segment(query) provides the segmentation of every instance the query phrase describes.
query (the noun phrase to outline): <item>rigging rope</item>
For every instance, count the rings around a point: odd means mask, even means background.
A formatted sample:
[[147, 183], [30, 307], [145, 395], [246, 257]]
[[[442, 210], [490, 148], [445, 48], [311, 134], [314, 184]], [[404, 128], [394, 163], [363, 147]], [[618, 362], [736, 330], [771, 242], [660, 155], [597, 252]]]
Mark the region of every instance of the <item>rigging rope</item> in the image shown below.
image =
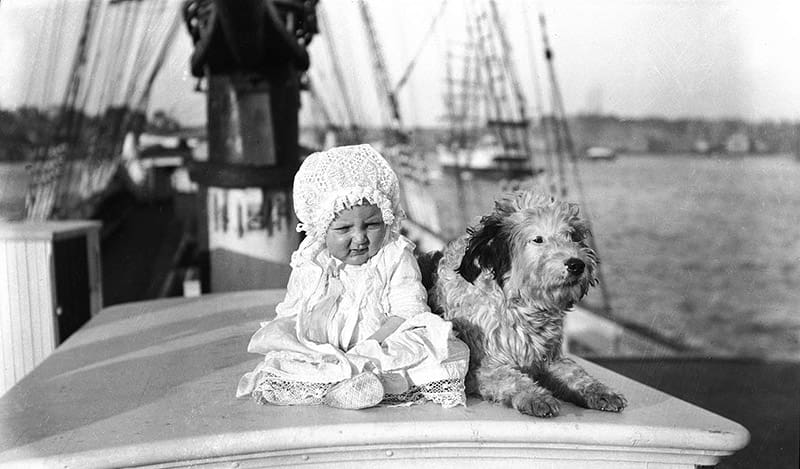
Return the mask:
[[[86, 8], [83, 28], [79, 38], [64, 93], [55, 137], [67, 139], [56, 147], [53, 139], [37, 151], [32, 170], [32, 178], [26, 201], [28, 219], [43, 220], [63, 212], [97, 190], [102, 190], [116, 163], [123, 135], [136, 111], [144, 112], [148, 102], [150, 90], [164, 62], [167, 50], [178, 29], [179, 17], [177, 10], [164, 15], [166, 0], [154, 5], [148, 2], [129, 1], [125, 2], [102, 0], [99, 8], [96, 0], [91, 0]], [[44, 106], [52, 101], [53, 78], [64, 56], [66, 1], [61, 1], [56, 8], [51, 22], [56, 42], [50, 49], [41, 88], [44, 92], [39, 105]], [[80, 160], [68, 161], [68, 155], [80, 156]], [[120, 108], [112, 115], [108, 114], [112, 107]]]
[[[46, 24], [53, 20], [49, 17], [52, 13], [51, 9], [47, 8], [42, 19], [40, 29], [37, 34], [35, 42], [36, 46], [31, 65], [30, 70], [37, 70], [40, 68], [39, 64], [42, 57], [41, 50], [47, 36], [46, 31]], [[32, 103], [33, 96], [33, 89], [38, 82], [35, 80], [27, 80], [26, 83], [22, 102], [25, 106], [36, 107], [38, 103]]]
[[[594, 233], [581, 178], [578, 166], [577, 156], [575, 152], [573, 141], [570, 133], [565, 110], [553, 63], [553, 56], [547, 35], [544, 15], [540, 13], [540, 22], [548, 67], [550, 75], [551, 85], [555, 107], [553, 111], [559, 115], [559, 125], [564, 141], [566, 151], [572, 165], [573, 177], [578, 194], [578, 198], [583, 212], [583, 216], [591, 233]], [[610, 297], [604, 277], [602, 266], [598, 266], [597, 271], [604, 315], [610, 316], [612, 312]], [[590, 247], [599, 254], [594, 235], [589, 238]]]
[[134, 45], [132, 50], [134, 58], [128, 57], [128, 68], [129, 72], [126, 86], [120, 86], [117, 90], [118, 94], [121, 90], [123, 93], [122, 103], [128, 103], [135, 90], [137, 77], [143, 72], [146, 54], [150, 53], [149, 46], [153, 36], [151, 33], [151, 23], [154, 17], [156, 9], [151, 5], [147, 5], [150, 11], [143, 13], [139, 12], [134, 22], [137, 23], [144, 18], [146, 24], [144, 29], [134, 27], [134, 30], [140, 31], [139, 37], [135, 37], [133, 31], [131, 39]]
[[406, 67], [400, 78], [392, 90], [392, 92], [396, 95], [405, 84], [409, 78], [417, 63], [429, 38], [432, 36], [438, 22], [443, 15], [447, 4], [447, 0], [442, 0], [437, 13], [434, 17], [429, 26], [427, 31], [423, 37], [416, 52]]
[[490, 0], [489, 4], [492, 17], [501, 47], [500, 58], [503, 71], [509, 81], [510, 90], [515, 98], [515, 102], [517, 109], [517, 115], [514, 116], [523, 127], [513, 127], [512, 131], [515, 135], [515, 145], [522, 142], [522, 150], [531, 162], [531, 166], [533, 170], [533, 162], [529, 139], [530, 135], [528, 118], [526, 108], [526, 100], [521, 88], [517, 71], [513, 60], [508, 59], [512, 52], [512, 47], [505, 33], [506, 28], [501, 19], [495, 0]]
[[76, 134], [78, 131], [75, 109], [82, 79], [83, 71], [87, 61], [87, 48], [89, 37], [93, 30], [93, 16], [96, 11], [96, 6], [97, 0], [91, 0], [87, 6], [84, 19], [84, 25], [78, 44], [70, 75], [70, 78], [61, 108], [62, 115], [66, 115], [67, 122], [63, 125], [66, 129], [66, 141], [72, 141], [78, 137]]
[[[482, 67], [486, 72], [486, 83], [487, 91], [486, 95], [487, 117], [488, 122], [493, 114], [497, 120], [502, 120], [502, 105], [497, 88], [496, 80], [499, 76], [494, 74], [492, 70], [492, 54], [493, 50], [489, 50], [492, 44], [491, 37], [491, 30], [487, 28], [485, 24], [486, 16], [485, 11], [478, 11], [474, 16], [475, 27], [478, 47], [477, 54], [482, 63]], [[504, 147], [508, 147], [503, 133], [498, 133]]]
[[552, 136], [550, 132], [550, 127], [544, 111], [543, 104], [544, 100], [536, 58], [535, 54], [531, 53], [531, 49], [534, 45], [533, 28], [527, 26], [533, 23], [530, 18], [530, 11], [528, 7], [528, 2], [523, 2], [523, 15], [526, 27], [525, 28], [528, 44], [528, 54], [525, 55], [529, 58], [531, 70], [534, 93], [535, 111], [539, 118], [539, 124], [541, 128], [541, 133], [543, 138], [544, 148], [543, 160], [545, 165], [545, 176], [546, 184], [551, 193], [557, 193], [556, 184], [554, 176], [555, 169], [553, 161], [554, 158]]
[[549, 73], [550, 81], [551, 118], [552, 124], [551, 128], [554, 134], [554, 150], [556, 158], [558, 177], [558, 195], [565, 198], [567, 191], [564, 156], [565, 148], [565, 139], [561, 119], [562, 115], [559, 114], [559, 96], [556, 92], [555, 79], [555, 73], [552, 61], [552, 53], [546, 29], [544, 15], [540, 13], [539, 20], [545, 61]]
[[464, 18], [467, 37], [468, 47], [472, 53], [469, 54], [464, 62], [464, 73], [465, 85], [462, 89], [462, 97], [461, 95], [463, 123], [462, 132], [464, 136], [462, 145], [466, 146], [468, 139], [468, 133], [482, 125], [482, 114], [488, 119], [487, 99], [486, 95], [481, 93], [480, 85], [483, 80], [481, 63], [479, 55], [475, 49], [477, 42], [470, 14], [466, 9]]
[[402, 122], [396, 97], [391, 87], [387, 68], [386, 67], [382, 49], [373, 22], [369, 8], [365, 0], [359, 0], [358, 3], [368, 41], [370, 45], [369, 49], [373, 60], [373, 71], [379, 86], [379, 100], [384, 100], [386, 106], [381, 109], [388, 114], [391, 127], [398, 130], [402, 125]]
[[[116, 76], [105, 81], [100, 97], [100, 109], [106, 109], [115, 104], [114, 94], [114, 90], [121, 85], [123, 77], [122, 73], [127, 51], [118, 49], [114, 51], [113, 59], [106, 68], [110, 70], [110, 75], [116, 72]], [[125, 2], [122, 17], [122, 29], [114, 29], [120, 32], [115, 37], [112, 44], [122, 47], [131, 43], [129, 36], [131, 33], [131, 23], [130, 18], [133, 2]]]
[[[358, 125], [354, 119], [356, 109], [350, 96], [341, 66], [335, 43], [327, 16], [327, 10], [322, 3], [318, 9], [318, 17], [320, 24], [320, 35], [326, 38], [325, 42], [329, 50], [329, 56], [332, 62], [333, 70], [337, 85], [341, 94], [342, 101], [346, 111], [346, 117], [345, 121], [356, 134], [359, 133], [357, 129]], [[352, 136], [358, 140], [358, 135]]]
[[50, 103], [54, 83], [55, 71], [58, 65], [57, 59], [60, 55], [62, 43], [61, 39], [64, 22], [64, 4], [65, 0], [59, 0], [54, 7], [54, 12], [50, 27], [50, 31], [55, 30], [56, 34], [54, 40], [48, 43], [52, 46], [54, 43], [56, 45], [48, 51], [45, 73], [45, 79], [42, 84], [41, 106], [46, 106]]
[[[95, 51], [93, 56], [90, 60], [91, 66], [85, 83], [96, 83], [99, 66], [101, 62], [100, 58], [103, 48], [98, 44], [105, 44], [106, 29], [104, 27], [109, 17], [107, 3], [101, 3], [101, 10], [98, 15], [98, 19], [99, 23], [96, 28], [89, 48]], [[92, 87], [84, 86], [80, 93], [81, 97], [79, 106], [80, 111], [79, 116], [82, 120], [88, 112], [88, 104]]]
[[317, 106], [325, 122], [325, 126], [329, 129], [335, 127], [335, 123], [334, 125], [331, 114], [321, 97], [317, 91], [313, 81], [309, 76], [306, 86], [311, 99], [313, 105]]
[[[66, 156], [66, 149], [62, 144], [54, 145], [61, 136], [59, 135], [60, 127], [58, 121], [55, 126], [51, 128], [45, 144], [39, 146], [34, 153], [34, 163], [31, 168], [31, 178], [26, 196], [26, 217], [30, 220], [44, 220], [49, 217], [58, 186], [59, 179]], [[44, 92], [42, 98], [42, 106], [46, 106], [50, 103], [54, 80], [55, 70], [59, 64], [53, 57], [60, 57], [62, 28], [64, 23], [64, 2], [59, 2], [56, 7], [51, 26], [60, 25], [56, 30], [56, 47], [50, 50], [49, 58], [43, 84]], [[69, 91], [65, 89], [65, 95]]]
[[150, 94], [156, 78], [163, 67], [166, 58], [173, 45], [181, 23], [180, 16], [177, 14], [165, 37], [153, 64], [149, 75], [135, 107], [135, 109], [145, 112], [149, 107]]

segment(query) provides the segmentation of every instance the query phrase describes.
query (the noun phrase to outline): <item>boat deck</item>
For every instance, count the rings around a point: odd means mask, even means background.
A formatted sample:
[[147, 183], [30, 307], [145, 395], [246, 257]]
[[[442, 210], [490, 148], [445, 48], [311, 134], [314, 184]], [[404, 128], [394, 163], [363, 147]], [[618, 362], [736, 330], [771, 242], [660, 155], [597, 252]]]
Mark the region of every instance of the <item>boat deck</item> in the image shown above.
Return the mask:
[[233, 397], [239, 377], [258, 363], [259, 356], [245, 352], [247, 341], [260, 322], [274, 314], [274, 306], [286, 293], [282, 290], [259, 290], [122, 304], [103, 310], [0, 399], [0, 467], [110, 468], [115, 467], [283, 467], [302, 464], [311, 467], [407, 467], [520, 468], [538, 464], [542, 467], [584, 469], [665, 467], [686, 469], [714, 464], [748, 444], [749, 434], [741, 425], [578, 358], [589, 372], [627, 396], [630, 405], [620, 414], [583, 409], [564, 403], [560, 417], [540, 420], [508, 408], [471, 398], [467, 406], [445, 409], [436, 404], [378, 407], [355, 412], [320, 406], [260, 406], [247, 399]]
[[[718, 467], [724, 469], [747, 469], [755, 467], [784, 468], [800, 467], [799, 445], [800, 437], [800, 402], [796, 399], [800, 384], [800, 362], [765, 362], [715, 358], [632, 358], [621, 359], [592, 356], [591, 360], [611, 370], [738, 422], [750, 430], [751, 440], [749, 445], [732, 456], [723, 459]], [[131, 301], [152, 298], [145, 296], [130, 298], [129, 283], [143, 285], [157, 277], [153, 272], [153, 258], [143, 252], [170, 252], [170, 246], [174, 246], [174, 238], [158, 236], [154, 231], [143, 237], [134, 230], [121, 229], [105, 239], [103, 247], [105, 298]], [[161, 222], [164, 209], [146, 205], [133, 206], [128, 219], [130, 223], [152, 226]], [[118, 278], [109, 280], [109, 274]]]

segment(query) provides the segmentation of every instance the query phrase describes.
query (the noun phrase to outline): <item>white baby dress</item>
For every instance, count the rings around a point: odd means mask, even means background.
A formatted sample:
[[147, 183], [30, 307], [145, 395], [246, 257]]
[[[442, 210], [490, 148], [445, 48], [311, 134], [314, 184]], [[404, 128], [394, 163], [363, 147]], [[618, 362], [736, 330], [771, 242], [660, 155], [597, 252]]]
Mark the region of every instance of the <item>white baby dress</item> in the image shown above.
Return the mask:
[[[464, 380], [467, 370], [469, 353], [466, 345], [453, 336], [451, 323], [430, 312], [418, 265], [412, 253], [414, 244], [401, 235], [391, 232], [378, 253], [362, 265], [347, 265], [332, 257], [324, 248], [311, 258], [303, 258], [302, 253], [310, 250], [299, 249], [292, 261], [292, 271], [285, 300], [276, 307], [276, 319], [263, 323], [251, 339], [247, 351], [264, 354], [264, 358], [255, 369], [241, 378], [236, 396], [252, 395], [259, 402], [283, 405], [302, 404], [320, 404], [326, 391], [336, 383], [366, 371], [375, 373], [382, 381], [385, 393], [383, 403], [394, 403], [430, 400], [450, 407], [465, 403]], [[382, 344], [370, 338], [390, 315], [406, 319]]]

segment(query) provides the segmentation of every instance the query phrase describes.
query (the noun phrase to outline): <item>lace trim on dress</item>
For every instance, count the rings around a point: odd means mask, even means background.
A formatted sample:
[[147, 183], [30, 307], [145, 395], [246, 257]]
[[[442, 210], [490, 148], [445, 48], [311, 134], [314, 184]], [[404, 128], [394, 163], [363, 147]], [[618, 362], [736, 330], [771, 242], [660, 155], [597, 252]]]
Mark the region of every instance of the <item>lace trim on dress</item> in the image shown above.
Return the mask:
[[[325, 394], [338, 383], [316, 383], [288, 380], [269, 373], [262, 373], [252, 394], [253, 399], [259, 404], [288, 405], [322, 405]], [[442, 405], [445, 409], [461, 405], [466, 405], [466, 396], [463, 378], [450, 378], [412, 386], [405, 392], [398, 394], [386, 394], [380, 404], [392, 405], [430, 401]]]

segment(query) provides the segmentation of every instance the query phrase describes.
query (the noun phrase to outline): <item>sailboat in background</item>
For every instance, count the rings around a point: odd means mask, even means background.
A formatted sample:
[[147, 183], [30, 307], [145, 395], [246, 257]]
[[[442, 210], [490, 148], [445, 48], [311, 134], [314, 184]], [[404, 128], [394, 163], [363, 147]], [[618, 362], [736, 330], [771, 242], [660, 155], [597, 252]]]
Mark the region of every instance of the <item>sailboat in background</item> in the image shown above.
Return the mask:
[[461, 51], [448, 51], [446, 68], [447, 72], [446, 105], [450, 136], [446, 143], [438, 146], [439, 161], [444, 171], [456, 173], [457, 177], [484, 177], [513, 178], [544, 171], [534, 165], [531, 127], [526, 101], [512, 56], [511, 46], [505, 33], [505, 28], [495, 3], [482, 3], [470, 2], [465, 14], [466, 42]]
[[[371, 142], [388, 157], [397, 170], [404, 188], [409, 230], [418, 232], [420, 239], [432, 239], [431, 243], [421, 242], [424, 249], [460, 235], [473, 219], [490, 208], [491, 200], [484, 195], [535, 185], [562, 197], [566, 196], [568, 186], [581, 187], [574, 150], [553, 67], [548, 63], [548, 80], [538, 78], [535, 56], [530, 58], [536, 82], [535, 113], [529, 110], [529, 100], [523, 89], [512, 47], [537, 48], [530, 34], [526, 43], [512, 43], [507, 36], [502, 12], [495, 1], [472, 1], [458, 5], [466, 8], [448, 11], [447, 0], [441, 2], [417, 48], [394, 86], [384, 55], [381, 38], [366, 1], [360, 0], [358, 4], [377, 94], [383, 115], [389, 116], [388, 130]], [[445, 56], [445, 127], [425, 136], [425, 130], [409, 128], [399, 103], [417, 63], [429, 40], [448, 12], [453, 17], [458, 14], [463, 31], [447, 31], [460, 41], [458, 46], [451, 45]], [[359, 114], [357, 101], [350, 99], [340, 66], [349, 59], [333, 57], [330, 67], [340, 93], [334, 93], [347, 111], [348, 118]], [[329, 45], [328, 52], [337, 53], [336, 39], [329, 31], [325, 4], [320, 4], [319, 12], [321, 34]], [[544, 28], [544, 18], [539, 17], [545, 61], [552, 62], [553, 57]], [[312, 85], [326, 74], [319, 65], [310, 71]], [[545, 113], [542, 93], [544, 87], [550, 91], [551, 111]], [[353, 120], [340, 124], [338, 128], [352, 128]], [[331, 108], [332, 99], [329, 95], [323, 107]], [[527, 6], [523, 4], [523, 14], [528, 18]], [[336, 113], [324, 112], [327, 119]]]

